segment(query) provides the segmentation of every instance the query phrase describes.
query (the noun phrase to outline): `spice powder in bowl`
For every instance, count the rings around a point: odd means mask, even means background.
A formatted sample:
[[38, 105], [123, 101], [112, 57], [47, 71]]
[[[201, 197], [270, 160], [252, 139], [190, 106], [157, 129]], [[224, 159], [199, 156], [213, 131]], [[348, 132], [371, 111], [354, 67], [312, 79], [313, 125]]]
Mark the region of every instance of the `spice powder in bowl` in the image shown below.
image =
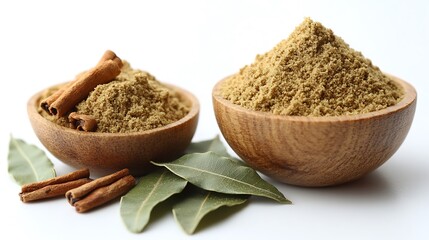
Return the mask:
[[258, 111], [269, 112], [280, 115], [297, 116], [329, 116], [352, 115], [376, 111], [394, 105], [401, 100], [402, 92], [400, 88], [359, 52], [352, 49], [339, 37], [335, 35], [332, 30], [326, 28], [317, 22], [313, 22], [310, 18], [306, 18], [287, 39], [282, 41], [270, 51], [262, 55], [258, 55], [252, 64], [244, 67], [236, 74], [225, 80], [222, 86], [222, 94], [225, 99], [249, 109]]
[[257, 56], [253, 63], [242, 68], [239, 72], [220, 81], [213, 89], [213, 105], [218, 125], [225, 139], [234, 151], [253, 168], [281, 182], [302, 186], [328, 186], [343, 183], [357, 179], [379, 167], [393, 155], [403, 142], [411, 126], [416, 106], [416, 91], [411, 85], [395, 77], [383, 73], [359, 52], [352, 49], [339, 37], [319, 23], [306, 18], [287, 39], [283, 40], [267, 53]]
[[[98, 85], [94, 90], [90, 92], [88, 97], [79, 103], [74, 109], [77, 114], [91, 116], [96, 119], [97, 123], [96, 132], [115, 133], [124, 133], [139, 132], [164, 126], [174, 122], [184, 117], [189, 111], [189, 106], [183, 103], [173, 90], [164, 85], [155, 79], [155, 77], [144, 71], [132, 68], [128, 62], [123, 61], [123, 66], [119, 75], [112, 81], [108, 83]], [[66, 116], [58, 118], [47, 113], [40, 108], [39, 111], [44, 117], [62, 126], [69, 127], [69, 121]], [[42, 99], [50, 95], [58, 89], [53, 88], [46, 91]]]
[[30, 122], [38, 138], [50, 153], [63, 162], [77, 168], [85, 168], [104, 174], [127, 168], [134, 175], [143, 175], [154, 169], [154, 165], [150, 161], [161, 162], [174, 160], [182, 154], [191, 141], [197, 127], [199, 111], [199, 102], [193, 94], [175, 85], [158, 82], [150, 73], [131, 68], [129, 63], [119, 58], [114, 52], [107, 50], [96, 65], [92, 68], [76, 76], [74, 80], [64, 84], [49, 88], [32, 96], [27, 105]]

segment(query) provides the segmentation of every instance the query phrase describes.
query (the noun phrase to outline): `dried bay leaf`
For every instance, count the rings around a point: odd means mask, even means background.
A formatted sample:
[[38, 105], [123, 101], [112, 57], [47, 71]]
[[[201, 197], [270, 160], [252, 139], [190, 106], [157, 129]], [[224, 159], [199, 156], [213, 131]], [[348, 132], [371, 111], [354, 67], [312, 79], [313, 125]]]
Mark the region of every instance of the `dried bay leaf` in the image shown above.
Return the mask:
[[242, 204], [246, 202], [250, 195], [238, 195], [226, 194], [209, 191], [205, 191], [200, 189], [192, 188], [190, 192], [183, 196], [182, 195], [182, 200], [173, 206], [173, 213], [174, 217], [179, 224], [188, 234], [192, 234], [195, 230], [200, 222], [207, 214], [220, 208], [224, 206], [232, 206]]
[[19, 185], [23, 185], [29, 183], [36, 182], [44, 180], [55, 177], [56, 175], [52, 162], [51, 162], [43, 151], [34, 145], [29, 144], [20, 139], [14, 138], [10, 136], [8, 159], [8, 171], [14, 179]]
[[242, 161], [238, 159], [231, 156], [227, 151], [227, 150], [224, 145], [221, 141], [219, 135], [216, 136], [216, 137], [211, 140], [207, 140], [194, 143], [191, 143], [185, 151], [186, 154], [195, 153], [203, 153], [211, 151], [217, 154], [222, 156], [227, 157], [232, 161], [237, 162], [235, 163], [245, 166], [247, 165]]
[[138, 184], [124, 196], [121, 198], [120, 205], [120, 215], [126, 226], [129, 231], [137, 233], [142, 231], [149, 221], [150, 215], [153, 208], [158, 204], [173, 195], [180, 192], [185, 188], [187, 181], [179, 177], [165, 169], [160, 169], [141, 178], [140, 179]]
[[165, 167], [178, 176], [185, 179], [195, 185], [206, 190], [230, 194], [246, 194], [260, 196], [270, 198], [282, 203], [291, 203], [281, 192], [272, 185], [265, 181], [258, 175], [254, 169], [239, 164], [229, 158], [217, 154], [213, 152], [208, 152], [206, 153], [199, 153], [187, 154], [176, 160], [169, 163], [152, 163], [156, 165]]
[[227, 150], [221, 141], [218, 135], [216, 137], [211, 140], [207, 140], [194, 143], [191, 143], [185, 151], [185, 153], [189, 154], [190, 153], [202, 153], [210, 151], [214, 152], [222, 156], [226, 157], [230, 157], [230, 156], [227, 151]]

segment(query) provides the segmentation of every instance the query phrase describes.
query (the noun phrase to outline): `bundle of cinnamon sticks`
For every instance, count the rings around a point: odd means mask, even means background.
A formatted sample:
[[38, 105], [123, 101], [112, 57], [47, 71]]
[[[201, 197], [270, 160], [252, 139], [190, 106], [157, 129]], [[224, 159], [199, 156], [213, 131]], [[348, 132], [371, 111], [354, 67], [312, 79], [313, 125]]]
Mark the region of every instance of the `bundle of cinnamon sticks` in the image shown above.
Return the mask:
[[109, 83], [116, 78], [120, 73], [123, 65], [122, 61], [113, 51], [107, 50], [103, 55], [95, 67], [80, 75], [75, 79], [58, 90], [48, 97], [42, 100], [40, 104], [40, 107], [49, 114], [56, 116], [57, 118], [62, 117], [69, 113], [68, 117], [71, 128], [84, 131], [95, 131], [97, 123], [95, 118], [91, 116], [79, 114], [74, 112], [70, 113], [75, 106], [83, 100], [87, 98], [89, 94], [97, 85]]
[[89, 178], [89, 169], [82, 169], [65, 175], [34, 183], [23, 185], [19, 195], [21, 200], [24, 202], [28, 202], [61, 196], [65, 196], [71, 205], [75, 207], [76, 211], [81, 213], [86, 212], [94, 208], [110, 201], [125, 194], [135, 186], [135, 178], [130, 174], [128, 169], [124, 169], [103, 177], [93, 180]]

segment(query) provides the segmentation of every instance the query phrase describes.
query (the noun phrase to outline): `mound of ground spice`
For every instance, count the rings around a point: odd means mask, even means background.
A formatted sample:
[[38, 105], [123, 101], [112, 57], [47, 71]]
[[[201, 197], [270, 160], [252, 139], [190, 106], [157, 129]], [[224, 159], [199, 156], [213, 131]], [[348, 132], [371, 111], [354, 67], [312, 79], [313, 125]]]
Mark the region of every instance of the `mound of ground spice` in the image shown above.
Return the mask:
[[[140, 70], [132, 69], [128, 62], [123, 61], [123, 66], [119, 75], [112, 81], [108, 83], [99, 85], [90, 93], [88, 97], [77, 105], [75, 110], [78, 114], [89, 115], [93, 117], [97, 120], [97, 127], [96, 132], [116, 133], [135, 132], [143, 131], [161, 127], [174, 122], [182, 118], [189, 112], [189, 108], [179, 97], [176, 92], [156, 80], [155, 77], [144, 71]], [[70, 122], [64, 117], [56, 118], [45, 113], [41, 110], [38, 110], [44, 117], [61, 125], [68, 127]], [[44, 96], [51, 94], [57, 89], [50, 89]]]
[[268, 112], [280, 115], [301, 116], [334, 116], [360, 114], [380, 110], [396, 104], [402, 98], [402, 90], [396, 85], [375, 66], [359, 52], [352, 49], [339, 37], [335, 35], [332, 30], [326, 28], [317, 22], [313, 22], [310, 18], [306, 18], [302, 24], [298, 26], [288, 38], [282, 41], [270, 51], [262, 55], [258, 55], [252, 64], [244, 67], [236, 74], [225, 80], [221, 87], [221, 91], [224, 98], [236, 104], [252, 110]]

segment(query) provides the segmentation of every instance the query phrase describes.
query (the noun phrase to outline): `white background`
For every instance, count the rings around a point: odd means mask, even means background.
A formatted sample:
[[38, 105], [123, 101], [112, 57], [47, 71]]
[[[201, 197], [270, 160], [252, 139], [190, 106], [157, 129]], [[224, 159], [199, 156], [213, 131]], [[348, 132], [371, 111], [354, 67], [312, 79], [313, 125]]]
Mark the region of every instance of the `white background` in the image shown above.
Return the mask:
[[[413, 125], [406, 140], [396, 154], [380, 168], [362, 180], [341, 186], [328, 188], [300, 188], [273, 182], [294, 204], [281, 205], [269, 200], [252, 198], [246, 207], [215, 216], [225, 220], [212, 223], [206, 221], [191, 239], [245, 238], [250, 239], [278, 238], [291, 239], [429, 239], [428, 223], [429, 219], [429, 131], [427, 125], [429, 113], [428, 57], [429, 53], [429, 5], [427, 1], [224, 1], [82, 1], [2, 1], [0, 3], [0, 108], [0, 239], [127, 239], [186, 239], [191, 238], [182, 231], [168, 211], [155, 218], [141, 234], [134, 234], [127, 231], [120, 218], [118, 201], [86, 214], [79, 214], [62, 199], [26, 204], [19, 201], [18, 193], [20, 189], [7, 172], [7, 148], [10, 134], [42, 147], [32, 130], [27, 117], [26, 102], [32, 94], [51, 85], [72, 79], [75, 74], [94, 65], [106, 49], [112, 49], [122, 58], [128, 60], [134, 67], [147, 70], [162, 81], [178, 85], [196, 94], [201, 104], [200, 122], [194, 140], [202, 140], [214, 137], [219, 132], [212, 109], [211, 90], [216, 82], [252, 62], [256, 54], [266, 52], [292, 32], [295, 26], [308, 16], [332, 29], [355, 49], [360, 51], [384, 71], [400, 77], [414, 85], [418, 93], [418, 106]], [[73, 170], [50, 155], [59, 176]]]

